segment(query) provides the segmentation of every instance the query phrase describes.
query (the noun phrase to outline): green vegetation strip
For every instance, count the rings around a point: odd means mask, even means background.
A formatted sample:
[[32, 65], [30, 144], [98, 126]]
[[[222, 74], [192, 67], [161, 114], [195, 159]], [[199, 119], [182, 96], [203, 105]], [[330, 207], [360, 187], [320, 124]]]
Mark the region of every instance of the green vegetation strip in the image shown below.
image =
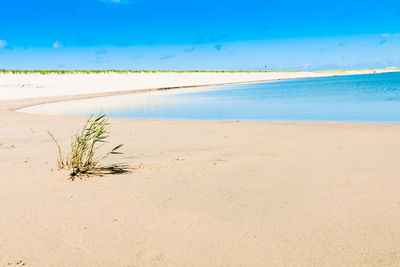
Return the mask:
[[[124, 74], [135, 73], [166, 73], [170, 72], [175, 73], [261, 73], [280, 72], [284, 73], [293, 72], [303, 72], [300, 70], [267, 70], [269, 71], [263, 70], [12, 70], [0, 69], [0, 73], [9, 74], [43, 74], [41, 75], [50, 74], [91, 74], [114, 73]], [[367, 69], [337, 70], [311, 71], [317, 73], [343, 73], [349, 71], [372, 71], [377, 70], [396, 71], [400, 71], [400, 68], [392, 68], [388, 69]]]
[[235, 71], [219, 70], [6, 70], [2, 69], [4, 70], [0, 70], [0, 73], [4, 73], [9, 74], [7, 73], [18, 74], [44, 74], [42, 75], [49, 74], [78, 74], [76, 73], [85, 74], [89, 74], [112, 73], [118, 73], [122, 74], [137, 73], [164, 73], [168, 72], [179, 73], [208, 73], [206, 72], [215, 73], [245, 73], [262, 72], [260, 73], [269, 72], [302, 72], [300, 71], [293, 70], [287, 71], [249, 71], [239, 70]]

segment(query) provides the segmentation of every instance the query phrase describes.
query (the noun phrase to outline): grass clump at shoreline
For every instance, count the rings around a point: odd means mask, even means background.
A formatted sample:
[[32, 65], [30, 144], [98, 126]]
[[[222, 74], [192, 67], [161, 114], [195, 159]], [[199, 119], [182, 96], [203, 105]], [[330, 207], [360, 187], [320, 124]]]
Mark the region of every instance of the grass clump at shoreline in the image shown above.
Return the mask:
[[122, 154], [118, 151], [122, 146], [122, 144], [116, 146], [110, 151], [98, 159], [95, 159], [95, 154], [101, 143], [107, 142], [108, 134], [108, 128], [109, 124], [104, 115], [100, 115], [95, 119], [92, 115], [85, 123], [81, 131], [78, 132], [71, 137], [71, 150], [69, 154], [64, 157], [62, 153], [60, 145], [52, 133], [49, 130], [48, 133], [56, 144], [58, 149], [58, 162], [57, 164], [59, 169], [67, 169], [71, 171], [70, 176], [72, 177], [76, 176], [96, 174], [99, 162], [112, 154]]

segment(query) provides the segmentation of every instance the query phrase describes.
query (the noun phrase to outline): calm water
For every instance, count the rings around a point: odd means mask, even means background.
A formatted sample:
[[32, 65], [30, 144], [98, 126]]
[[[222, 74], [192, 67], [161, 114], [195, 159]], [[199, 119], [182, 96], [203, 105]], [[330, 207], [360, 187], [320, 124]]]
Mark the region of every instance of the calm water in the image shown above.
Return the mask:
[[252, 84], [211, 87], [206, 87], [199, 89], [175, 90], [145, 94], [141, 94], [110, 97], [100, 99], [82, 100], [81, 108], [72, 110], [67, 108], [61, 113], [71, 115], [87, 115], [96, 112], [102, 111], [110, 117], [133, 118], [176, 119], [205, 120], [250, 120], [273, 121], [330, 121], [400, 123], [400, 73], [387, 73], [383, 74], [301, 79]]

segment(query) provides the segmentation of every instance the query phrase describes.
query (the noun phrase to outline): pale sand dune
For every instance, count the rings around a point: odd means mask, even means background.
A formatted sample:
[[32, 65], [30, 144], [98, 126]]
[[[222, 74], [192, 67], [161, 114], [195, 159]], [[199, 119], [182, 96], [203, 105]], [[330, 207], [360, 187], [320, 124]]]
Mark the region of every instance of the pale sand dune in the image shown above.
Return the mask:
[[66, 150], [70, 134], [82, 125], [83, 119], [57, 116], [17, 113], [12, 110], [26, 105], [64, 99], [64, 97], [0, 102], [0, 251], [0, 266], [21, 261], [28, 266], [332, 266], [400, 266], [400, 147], [399, 143], [400, 125], [325, 123], [211, 122], [139, 120], [112, 119], [112, 143], [125, 143], [124, 154], [108, 159], [104, 164], [123, 162], [131, 166], [131, 173], [71, 181], [67, 179], [66, 173], [55, 171], [57, 150], [45, 131], [51, 129]]
[[[192, 72], [184, 73], [165, 72], [157, 73], [138, 73], [120, 74], [116, 73], [84, 74], [80, 73], [76, 74], [48, 74], [44, 75], [40, 74], [0, 74], [0, 100], [9, 100], [27, 98], [32, 98], [54, 96], [65, 96], [113, 92], [119, 92], [137, 90], [171, 87], [193, 86], [245, 82], [267, 81], [272, 80], [313, 77], [329, 76], [334, 75], [346, 75], [368, 73], [372, 73], [371, 69], [366, 71], [328, 72], [321, 73], [311, 72], [264, 72], [244, 73], [238, 72], [224, 73], [202, 72], [196, 73]], [[377, 70], [383, 72], [387, 70]]]

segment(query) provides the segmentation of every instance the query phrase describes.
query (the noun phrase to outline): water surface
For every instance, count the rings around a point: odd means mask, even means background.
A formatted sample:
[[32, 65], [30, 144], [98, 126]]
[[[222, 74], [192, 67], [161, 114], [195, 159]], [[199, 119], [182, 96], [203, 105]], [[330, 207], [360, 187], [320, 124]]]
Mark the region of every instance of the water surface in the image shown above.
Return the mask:
[[400, 123], [400, 73], [385, 73], [381, 74], [343, 76], [300, 79], [248, 84], [183, 89], [137, 94], [115, 96], [73, 101], [45, 105], [49, 112], [77, 116], [87, 116], [93, 113], [102, 111], [110, 117], [125, 118], [170, 119], [210, 120], [273, 121], [330, 121], [355, 122]]

